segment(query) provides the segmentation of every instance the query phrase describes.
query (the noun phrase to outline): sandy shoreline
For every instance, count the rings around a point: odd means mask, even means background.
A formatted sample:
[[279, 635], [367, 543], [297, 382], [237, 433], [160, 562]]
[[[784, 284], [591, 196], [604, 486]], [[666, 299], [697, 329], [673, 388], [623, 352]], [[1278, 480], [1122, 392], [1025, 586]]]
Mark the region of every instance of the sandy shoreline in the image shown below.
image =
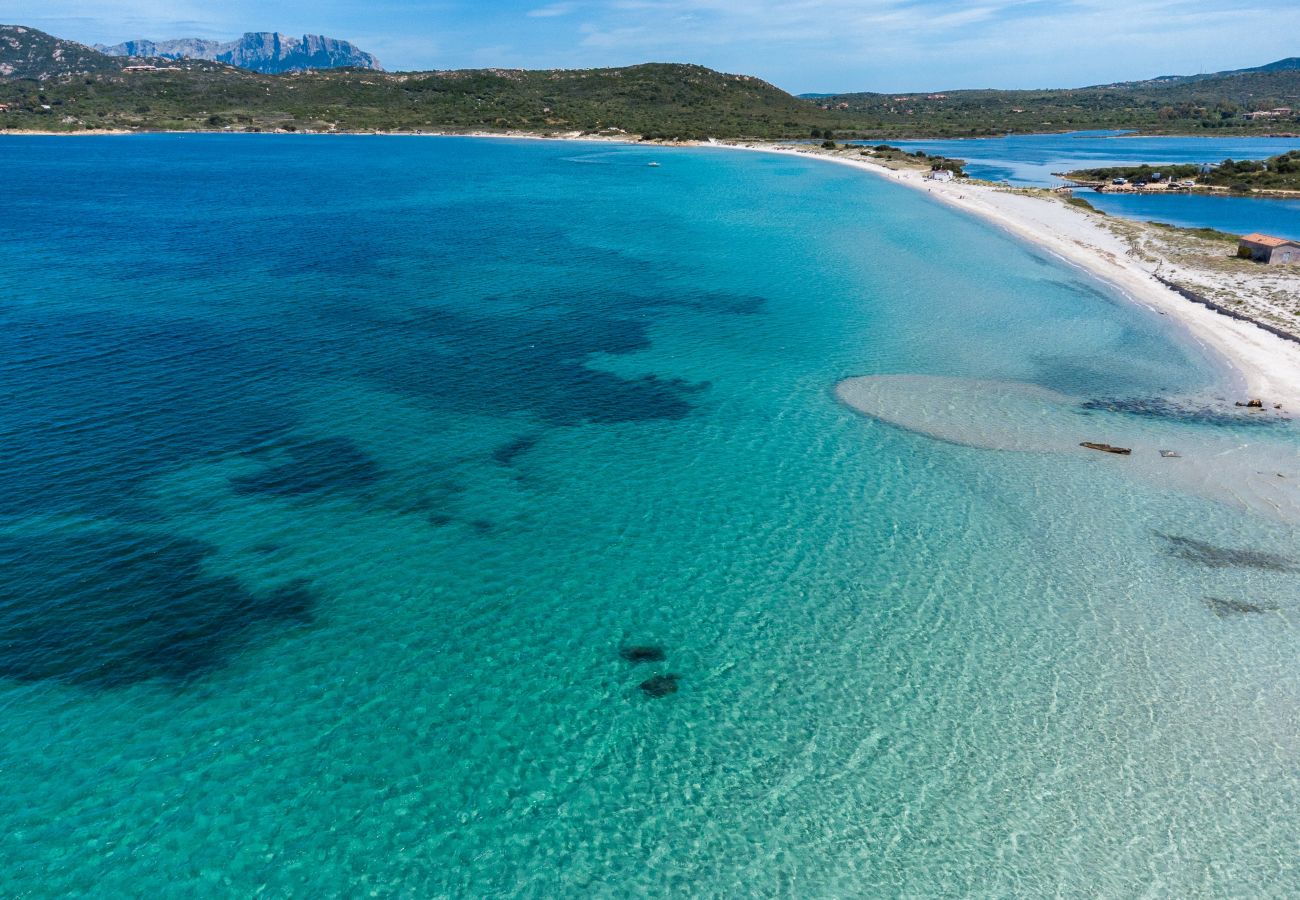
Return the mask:
[[1300, 411], [1300, 346], [1269, 333], [1251, 323], [1232, 319], [1183, 298], [1156, 280], [1148, 267], [1132, 256], [1125, 241], [1093, 221], [1089, 214], [1058, 202], [977, 183], [957, 181], [945, 183], [926, 180], [921, 170], [894, 170], [870, 161], [793, 148], [739, 143], [718, 143], [725, 148], [817, 159], [862, 170], [924, 192], [938, 201], [977, 216], [1118, 288], [1125, 296], [1169, 318], [1225, 364], [1243, 393], [1265, 400], [1269, 406], [1280, 402], [1288, 412]]
[[[925, 193], [934, 199], [988, 221], [1020, 239], [1037, 246], [1111, 284], [1132, 300], [1168, 318], [1222, 362], [1236, 383], [1227, 386], [1272, 405], [1280, 402], [1289, 413], [1300, 409], [1300, 344], [1289, 342], [1246, 321], [1235, 320], [1187, 300], [1156, 280], [1150, 267], [1134, 257], [1125, 241], [1095, 221], [1090, 214], [1055, 201], [979, 183], [957, 181], [945, 183], [927, 180], [920, 170], [895, 170], [866, 159], [832, 154], [809, 147], [804, 149], [757, 142], [716, 141], [708, 143], [650, 144], [657, 147], [705, 147], [792, 156], [851, 167]], [[575, 141], [640, 145], [635, 136], [472, 132], [445, 133], [431, 132], [384, 133], [376, 132], [330, 132], [336, 134], [424, 137], [448, 137]], [[119, 135], [139, 132], [0, 132], [6, 134], [65, 136], [88, 135]]]

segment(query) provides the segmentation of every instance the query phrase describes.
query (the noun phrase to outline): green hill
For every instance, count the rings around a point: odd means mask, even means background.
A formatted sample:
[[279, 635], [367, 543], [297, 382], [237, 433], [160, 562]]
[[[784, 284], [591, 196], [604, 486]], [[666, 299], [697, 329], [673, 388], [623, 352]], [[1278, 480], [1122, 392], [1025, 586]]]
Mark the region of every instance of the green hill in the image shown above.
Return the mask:
[[[813, 129], [834, 127], [839, 118], [754, 77], [720, 73], [697, 65], [647, 64], [623, 68], [535, 71], [497, 69], [404, 73], [343, 69], [268, 76], [212, 62], [116, 59], [26, 28], [23, 46], [12, 47], [0, 61], [22, 58], [23, 64], [0, 80], [0, 103], [11, 107], [0, 119], [0, 129], [51, 129], [420, 130], [614, 131], [668, 138], [807, 136]], [[56, 47], [78, 48], [75, 65], [67, 48], [43, 66], [33, 62]], [[124, 71], [123, 64], [155, 64], [153, 71]]]
[[1186, 76], [1173, 75], [1163, 76], [1142, 81], [1122, 83], [1108, 86], [1124, 86], [1133, 87], [1163, 84], [1184, 83], [1240, 75], [1292, 70], [1300, 70], [1300, 57], [1290, 57], [1260, 66], [1241, 69]]
[[[851, 93], [818, 97], [817, 104], [839, 110], [846, 120], [880, 135], [958, 136], [1091, 129], [1137, 129], [1151, 133], [1251, 133], [1300, 131], [1300, 60], [1290, 59], [1251, 69], [1198, 76], [1166, 76], [1152, 80], [1070, 89], [1034, 90], [962, 90], [923, 94]], [[1272, 118], [1245, 118], [1246, 113], [1289, 106], [1291, 113]]]
[[37, 30], [15, 25], [0, 25], [0, 78], [43, 80], [71, 75], [115, 71], [119, 70], [122, 63], [85, 45], [60, 39]]

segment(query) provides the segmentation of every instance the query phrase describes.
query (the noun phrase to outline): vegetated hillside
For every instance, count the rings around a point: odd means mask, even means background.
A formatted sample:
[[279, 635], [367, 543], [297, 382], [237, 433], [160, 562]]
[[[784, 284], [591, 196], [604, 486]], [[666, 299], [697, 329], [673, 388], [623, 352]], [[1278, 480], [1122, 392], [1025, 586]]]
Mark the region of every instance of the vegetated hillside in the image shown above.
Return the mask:
[[376, 58], [347, 41], [316, 35], [293, 36], [272, 32], [244, 33], [241, 38], [230, 41], [183, 39], [162, 41], [136, 40], [110, 46], [96, 45], [96, 49], [110, 56], [170, 59], [200, 59], [222, 63], [268, 74], [307, 70], [350, 67], [383, 70]]
[[[923, 94], [851, 93], [819, 98], [816, 102], [859, 126], [884, 135], [968, 136], [1087, 129], [1140, 129], [1147, 132], [1188, 133], [1268, 133], [1300, 131], [1300, 69], [1283, 60], [1257, 69], [1206, 76], [1174, 77], [1084, 88], [1025, 91], [967, 90]], [[1291, 112], [1275, 117], [1245, 118], [1244, 113], [1290, 106]]]
[[753, 77], [719, 73], [696, 65], [648, 64], [625, 68], [544, 71], [482, 70], [389, 74], [359, 70], [331, 70], [279, 76], [263, 75], [210, 63], [159, 63], [169, 68], [139, 72], [114, 72], [42, 82], [0, 81], [0, 104], [10, 104], [11, 112], [0, 116], [0, 128], [286, 130], [477, 130], [592, 131], [620, 129], [633, 134], [669, 138], [806, 136], [813, 128], [829, 128], [841, 119]]
[[1300, 191], [1300, 151], [1293, 151], [1260, 161], [1248, 160], [1241, 161], [1225, 160], [1203, 174], [1199, 165], [1180, 164], [1107, 167], [1081, 170], [1069, 173], [1071, 179], [1081, 181], [1108, 181], [1121, 177], [1131, 181], [1149, 180], [1153, 172], [1159, 172], [1164, 179], [1195, 179], [1199, 184], [1224, 187], [1239, 191], [1266, 190]]
[[1290, 57], [1260, 66], [1240, 69], [1193, 75], [1169, 75], [1141, 81], [1117, 83], [1105, 86], [1112, 87], [1139, 87], [1207, 80], [1238, 75], [1293, 70], [1300, 70], [1300, 57]]
[[16, 25], [0, 25], [0, 78], [43, 80], [69, 75], [116, 71], [121, 68], [121, 63], [85, 45], [60, 39], [38, 30]]

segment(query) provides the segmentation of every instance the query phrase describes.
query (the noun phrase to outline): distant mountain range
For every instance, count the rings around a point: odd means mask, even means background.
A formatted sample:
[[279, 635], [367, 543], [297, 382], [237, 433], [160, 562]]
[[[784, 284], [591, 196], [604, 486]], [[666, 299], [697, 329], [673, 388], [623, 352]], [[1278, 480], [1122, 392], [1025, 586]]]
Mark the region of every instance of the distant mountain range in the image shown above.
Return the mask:
[[140, 39], [113, 45], [95, 45], [95, 49], [108, 56], [123, 57], [208, 60], [268, 74], [349, 67], [383, 71], [377, 58], [347, 41], [316, 35], [290, 36], [275, 32], [250, 32], [235, 40], [226, 42], [201, 39], [179, 39], [160, 41]]

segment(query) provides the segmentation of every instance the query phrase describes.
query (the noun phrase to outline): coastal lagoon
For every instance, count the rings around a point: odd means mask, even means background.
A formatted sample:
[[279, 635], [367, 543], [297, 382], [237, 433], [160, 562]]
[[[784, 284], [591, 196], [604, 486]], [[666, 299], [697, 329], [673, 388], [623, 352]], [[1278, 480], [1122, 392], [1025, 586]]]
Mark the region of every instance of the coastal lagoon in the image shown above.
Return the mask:
[[1007, 135], [1003, 137], [938, 140], [898, 140], [891, 143], [904, 149], [964, 159], [970, 163], [967, 168], [973, 177], [1028, 186], [1055, 186], [1065, 183], [1055, 174], [1087, 168], [1149, 164], [1217, 163], [1229, 158], [1237, 160], [1263, 159], [1300, 148], [1300, 137], [1200, 137], [1136, 135], [1121, 131], [1084, 131], [1067, 133]]
[[[1300, 528], [1294, 520], [1131, 469], [1114, 456], [972, 440], [965, 418], [925, 404], [993, 396], [981, 384], [1019, 384], [998, 407], [1032, 438], [1039, 410], [1086, 441], [1134, 430], [1192, 460], [1204, 447], [1265, 445], [1273, 458], [1300, 458], [1300, 431], [1271, 413], [1240, 414], [1224, 367], [1166, 320], [980, 222], [894, 183], [816, 160], [722, 150], [442, 138], [160, 135], [117, 138], [0, 138], [7, 215], [0, 217], [0, 388], [4, 389], [0, 724], [4, 894], [546, 896], [1286, 895], [1298, 891]], [[835, 396], [845, 378], [897, 374], [888, 414], [862, 416]]]
[[[1066, 183], [1055, 174], [1087, 168], [1170, 163], [1221, 163], [1224, 159], [1257, 160], [1300, 149], [1300, 138], [1264, 137], [1192, 137], [1138, 136], [1112, 130], [1051, 134], [1009, 135], [1004, 137], [951, 140], [896, 141], [891, 143], [910, 151], [916, 150], [967, 160], [967, 170], [973, 177], [1025, 186], [1054, 186]], [[1107, 213], [1143, 220], [1154, 220], [1186, 227], [1208, 227], [1239, 234], [1257, 231], [1300, 237], [1300, 200], [1266, 200], [1178, 195], [1162, 196], [1099, 195], [1087, 190], [1079, 194]]]
[[1179, 194], [1168, 196], [1144, 194], [1107, 194], [1081, 190], [1077, 195], [1084, 198], [1096, 208], [1109, 214], [1191, 228], [1210, 227], [1233, 234], [1241, 235], [1256, 232], [1300, 239], [1300, 199], [1254, 198], [1249, 199], [1200, 194]]

